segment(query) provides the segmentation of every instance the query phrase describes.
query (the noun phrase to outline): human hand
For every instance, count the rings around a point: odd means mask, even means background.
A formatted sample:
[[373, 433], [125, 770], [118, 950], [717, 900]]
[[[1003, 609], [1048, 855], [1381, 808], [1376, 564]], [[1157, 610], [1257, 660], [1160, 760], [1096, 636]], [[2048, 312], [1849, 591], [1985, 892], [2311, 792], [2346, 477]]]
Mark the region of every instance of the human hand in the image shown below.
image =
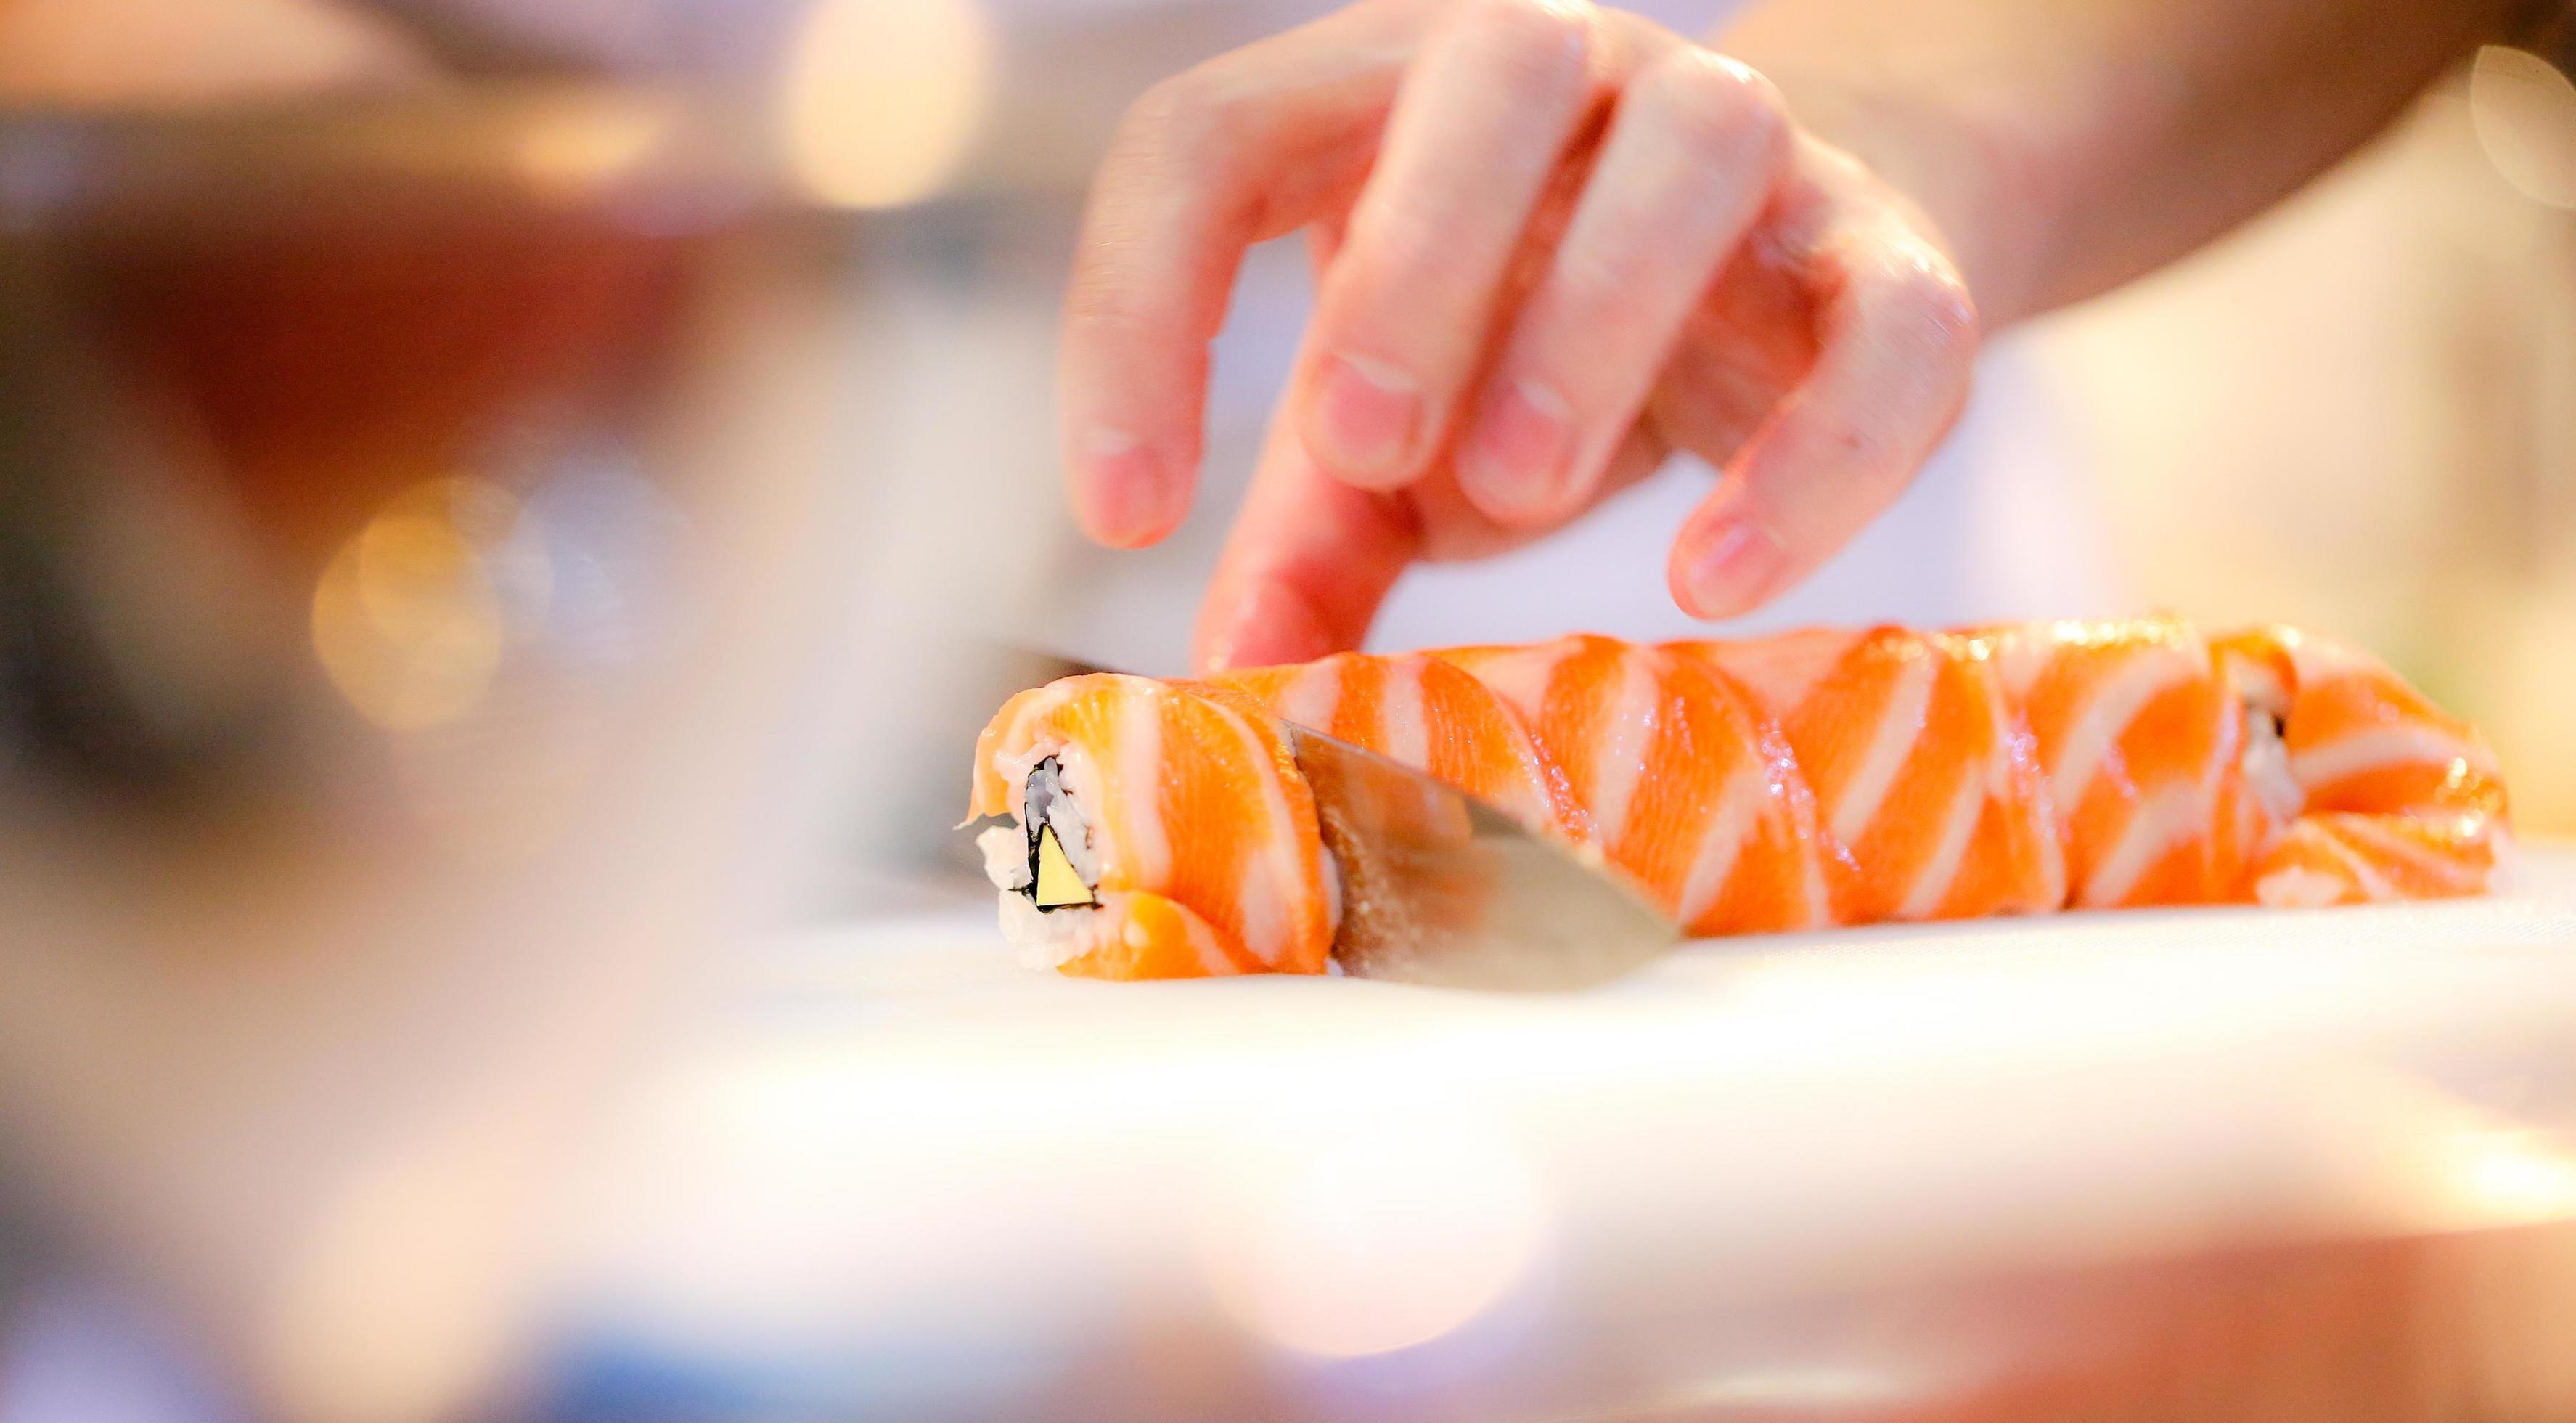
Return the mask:
[[1636, 16], [1565, 0], [1369, 0], [1218, 59], [1157, 86], [1132, 109], [1097, 180], [1075, 263], [1063, 351], [1063, 434], [1075, 511], [1095, 539], [1132, 548], [1164, 538], [1186, 514], [1200, 452], [1208, 353], [1245, 247], [1302, 228], [1311, 235], [1320, 292], [1291, 380], [1199, 618], [1198, 659], [1211, 666], [1302, 660], [1356, 645], [1397, 575], [1412, 561], [1481, 557], [1548, 532], [1685, 450], [1725, 471], [1672, 544], [1667, 579], [1681, 607], [1704, 618], [1743, 613], [1806, 576], [1897, 496], [1963, 405], [1977, 341], [1977, 319], [1957, 267], [1916, 207], [1856, 160], [1801, 129], [1763, 76]]

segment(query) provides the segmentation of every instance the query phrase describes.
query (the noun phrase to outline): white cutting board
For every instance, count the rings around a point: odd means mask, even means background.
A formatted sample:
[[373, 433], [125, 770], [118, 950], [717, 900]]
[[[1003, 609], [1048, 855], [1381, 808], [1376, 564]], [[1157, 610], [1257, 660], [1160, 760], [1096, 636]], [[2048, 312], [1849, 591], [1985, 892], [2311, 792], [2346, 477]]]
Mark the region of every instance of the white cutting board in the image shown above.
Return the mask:
[[565, 1252], [564, 1348], [599, 1376], [659, 1367], [709, 1393], [836, 1409], [1034, 1412], [1231, 1407], [1348, 1416], [1584, 1412], [1684, 1388], [1807, 1388], [1854, 1406], [1913, 1385], [1885, 1359], [1817, 1359], [1801, 1301], [1878, 1298], [1924, 1280], [2186, 1255], [2287, 1239], [2378, 1238], [2576, 1222], [2576, 864], [2576, 849], [2527, 851], [2519, 891], [2487, 900], [2320, 911], [2207, 910], [2093, 914], [1689, 944], [1617, 985], [1577, 995], [1512, 998], [1330, 978], [1106, 985], [1020, 970], [982, 905], [816, 932], [749, 959], [700, 1037], [637, 1088], [602, 1149]]

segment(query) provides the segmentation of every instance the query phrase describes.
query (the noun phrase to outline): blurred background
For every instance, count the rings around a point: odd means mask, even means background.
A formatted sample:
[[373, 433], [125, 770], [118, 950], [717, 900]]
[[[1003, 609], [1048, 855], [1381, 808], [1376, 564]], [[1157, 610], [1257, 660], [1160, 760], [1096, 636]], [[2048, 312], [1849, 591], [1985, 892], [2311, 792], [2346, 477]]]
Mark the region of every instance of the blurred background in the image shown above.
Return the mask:
[[[437, 1415], [502, 1371], [546, 1229], [528, 1205], [603, 1092], [747, 941], [945, 902], [965, 745], [1011, 672], [957, 649], [1004, 640], [1169, 673], [1304, 316], [1305, 254], [1292, 241], [1255, 252], [1221, 342], [1202, 498], [1182, 535], [1146, 554], [1082, 547], [1062, 512], [1051, 423], [1055, 309], [1085, 181], [1124, 105], [1158, 77], [1323, 11], [1323, 4], [1191, 0], [396, 0], [17, 0], [0, 10], [0, 1123], [0, 1294], [16, 1331], [0, 1366], [0, 1418]], [[1814, 583], [1737, 630], [1876, 618], [1922, 624], [2172, 609], [2209, 621], [2290, 620], [2364, 643], [2497, 740], [2527, 833], [2576, 834], [2576, 294], [2576, 90], [2547, 56], [2495, 48], [2443, 81], [2387, 136], [2272, 214], [2167, 273], [1994, 343], [1970, 414], [1903, 504]], [[1375, 634], [1382, 646], [1685, 629], [1663, 594], [1661, 546], [1709, 475], [1683, 462], [1542, 548], [1408, 579]], [[1705, 34], [1726, 8], [1659, 0], [1640, 9]]]

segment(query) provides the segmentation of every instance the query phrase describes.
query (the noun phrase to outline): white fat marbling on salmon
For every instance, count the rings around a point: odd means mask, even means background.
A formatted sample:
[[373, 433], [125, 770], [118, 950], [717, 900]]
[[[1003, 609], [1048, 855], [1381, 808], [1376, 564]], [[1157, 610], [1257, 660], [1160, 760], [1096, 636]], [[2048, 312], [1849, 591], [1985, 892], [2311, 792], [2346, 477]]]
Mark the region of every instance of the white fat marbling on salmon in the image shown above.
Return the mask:
[[2039, 868], [2038, 905], [2052, 909], [2064, 906], [2067, 894], [2066, 834], [2035, 737], [1996, 660], [1996, 638], [1945, 639], [1950, 646], [1964, 651], [1980, 688], [1995, 749], [1985, 768], [1986, 793], [1997, 802], [2009, 807], [2033, 837]]
[[2205, 835], [2217, 826], [2223, 794], [2231, 772], [2241, 777], [2247, 718], [2240, 705], [2220, 699], [2220, 719], [2212, 737], [2210, 751], [2195, 779], [2198, 798], [2199, 832]]
[[[1237, 910], [1246, 947], [1265, 963], [1275, 963], [1290, 934], [1290, 923], [1287, 905], [1283, 902], [1279, 876], [1248, 864], [1240, 877], [1237, 897]], [[1266, 845], [1262, 853], [1270, 853]]]
[[2288, 758], [2291, 777], [2311, 794], [2348, 778], [2375, 771], [2410, 765], [2436, 765], [2465, 760], [2471, 768], [2492, 775], [2492, 753], [2434, 727], [2412, 724], [2375, 728], [2322, 745], [2294, 751]]
[[2292, 704], [2292, 693], [2274, 666], [2268, 663], [2242, 657], [2230, 657], [2227, 661], [2228, 671], [2240, 696], [2248, 705], [2276, 715], [2286, 714]]
[[1503, 720], [1506, 734], [1513, 744], [1517, 783], [1523, 800], [1518, 807], [1506, 802], [1506, 808], [1523, 810], [1534, 826], [1553, 826], [1556, 821], [1557, 798], [1549, 773], [1549, 763], [1543, 759], [1534, 740], [1515, 715], [1510, 714], [1507, 708]]
[[1830, 889], [1825, 878], [1823, 860], [1811, 838], [1801, 836], [1801, 891], [1805, 916], [1800, 928], [1822, 928], [1833, 923]]
[[2320, 838], [2344, 866], [2365, 897], [2373, 901], [2383, 901], [2398, 897], [2393, 888], [2343, 836], [2336, 833], [2337, 826], [2327, 824], [2319, 827], [2322, 832]]
[[1846, 629], [1808, 629], [1758, 641], [1704, 644], [1708, 655], [1726, 675], [1739, 682], [1776, 715], [1785, 716], [1804, 704], [1815, 688], [1867, 634]]
[[1381, 746], [1384, 754], [1403, 765], [1423, 770], [1429, 766], [1430, 734], [1425, 711], [1424, 658], [1388, 659], [1383, 665], [1384, 685], [1380, 703]]
[[1351, 660], [1345, 657], [1333, 657], [1311, 664], [1292, 679], [1277, 700], [1276, 713], [1281, 719], [1330, 734], [1344, 691], [1345, 671]]
[[2375, 656], [2340, 640], [2283, 630], [2280, 643], [2290, 654], [2295, 679], [2302, 694], [2314, 691], [2335, 680], [2346, 677], [2376, 678], [2390, 676], [2384, 663]]
[[2382, 862], [2403, 862], [2458, 887], [2477, 882], [2482, 868], [2421, 841], [2402, 836], [2377, 817], [2354, 816], [2337, 820], [2333, 827], [2349, 845]]
[[1743, 850], [1766, 800], [1766, 787], [1760, 767], [1750, 764], [1731, 777], [1721, 792], [1718, 807], [1704, 828], [1676, 903], [1676, 917], [1684, 926], [1693, 923], [1717, 901]]
[[1122, 686], [1122, 703], [1114, 739], [1116, 793], [1125, 805], [1122, 816], [1092, 815], [1095, 832], [1115, 824], [1119, 840], [1114, 859], [1103, 845], [1104, 862], [1126, 864], [1133, 883], [1160, 884], [1167, 880], [1171, 867], [1171, 841], [1162, 806], [1164, 747], [1163, 717], [1155, 698], [1171, 694], [1150, 683], [1137, 682]]
[[1182, 915], [1187, 942], [1193, 955], [1211, 978], [1240, 974], [1241, 968], [1226, 953], [1211, 927], [1197, 914]]
[[2002, 629], [1989, 640], [1990, 661], [2004, 690], [2017, 703], [2024, 702], [2054, 660], [2061, 642], [2082, 636], [2084, 625], [2078, 623], [2052, 623], [2033, 628]]
[[1068, 678], [1015, 698], [1012, 719], [994, 735], [990, 767], [1003, 786], [1009, 814], [1021, 815], [1027, 775], [1037, 762], [1056, 752], [1054, 746], [1037, 744], [1038, 738], [1028, 729], [1038, 725], [1072, 698], [1075, 684]]
[[1016, 751], [1010, 749], [1011, 743], [1005, 742], [993, 752], [990, 763], [990, 770], [1003, 787], [1007, 813], [1016, 819], [1025, 817], [1026, 781], [1030, 771], [1037, 763], [1056, 752], [1057, 746], [1041, 738], [1033, 739]]
[[1831, 809], [1829, 823], [1833, 835], [1846, 846], [1855, 845], [1876, 816], [1888, 792], [1923, 735], [1937, 670], [1932, 657], [1918, 655], [1908, 659], [1890, 693], [1879, 723], [1860, 764]]
[[1932, 854], [1895, 912], [1900, 919], [1925, 919], [1937, 911], [1957, 879], [1987, 800], [1986, 788], [1977, 777], [1964, 778], [1945, 813], [1943, 825]]
[[1540, 646], [1478, 658], [1469, 665], [1470, 674], [1486, 686], [1530, 726], [1543, 724], [1547, 695], [1558, 667], [1580, 647], [1579, 639], [1565, 638]]
[[2281, 832], [2289, 822], [2272, 815], [2256, 793], [2237, 796], [2232, 802], [2234, 813], [2233, 836], [2241, 857], [2248, 863], [2258, 860], [2277, 842]]
[[2204, 798], [2198, 785], [2184, 785], [2147, 797], [2136, 808], [2116, 845], [2096, 864], [2081, 891], [2079, 902], [2090, 907], [2105, 907], [2118, 904], [2132, 892], [2147, 870], [2176, 845], [2199, 834], [2206, 822]]
[[2057, 805], [2070, 814], [2078, 805], [2109, 751], [2149, 702], [2193, 673], [2189, 663], [2162, 646], [2142, 649], [2096, 688], [2062, 744], [2057, 765], [2051, 769], [2051, 788]]
[[1591, 752], [1589, 799], [1596, 834], [1605, 847], [1616, 847], [1660, 722], [1660, 680], [1654, 650], [1634, 646], [1620, 652], [1617, 687]]
[[[1299, 837], [1289, 831], [1293, 821], [1271, 750], [1248, 719], [1230, 706], [1213, 704], [1221, 719], [1243, 744], [1261, 789], [1262, 823], [1270, 829], [1257, 853], [1269, 862], [1266, 876], [1250, 864], [1242, 867], [1246, 882], [1239, 901], [1246, 920], [1246, 947], [1265, 964], [1277, 964], [1288, 941], [1287, 907], [1274, 898], [1282, 887], [1292, 886], [1300, 898], [1318, 888], [1317, 869], [1302, 856]], [[1265, 923], [1254, 923], [1254, 902], [1266, 893], [1272, 896]], [[1257, 890], [1253, 881], [1269, 880], [1269, 887]]]

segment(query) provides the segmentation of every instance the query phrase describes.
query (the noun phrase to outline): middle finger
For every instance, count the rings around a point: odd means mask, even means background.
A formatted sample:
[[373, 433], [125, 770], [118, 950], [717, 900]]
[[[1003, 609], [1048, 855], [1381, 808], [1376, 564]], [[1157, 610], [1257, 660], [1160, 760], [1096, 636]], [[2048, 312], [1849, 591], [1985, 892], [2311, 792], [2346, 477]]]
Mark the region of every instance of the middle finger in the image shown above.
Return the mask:
[[1769, 202], [1790, 156], [1787, 119], [1771, 86], [1754, 72], [1693, 45], [1670, 51], [1646, 68], [1622, 95], [1610, 134], [1549, 270], [1515, 320], [1501, 357], [1484, 381], [1458, 455], [1461, 484], [1478, 509], [1502, 523], [1529, 525], [1555, 522], [1586, 502], [1613, 451], [1633, 423], [1699, 295]]
[[1590, 84], [1586, 64], [1594, 13], [1577, 0], [1475, 0], [1431, 42], [1403, 84], [1377, 164], [1353, 212], [1347, 236], [1324, 282], [1289, 403], [1307, 451], [1326, 472], [1359, 488], [1390, 489], [1419, 478], [1478, 359], [1500, 285], [1534, 208], [1587, 107]]

